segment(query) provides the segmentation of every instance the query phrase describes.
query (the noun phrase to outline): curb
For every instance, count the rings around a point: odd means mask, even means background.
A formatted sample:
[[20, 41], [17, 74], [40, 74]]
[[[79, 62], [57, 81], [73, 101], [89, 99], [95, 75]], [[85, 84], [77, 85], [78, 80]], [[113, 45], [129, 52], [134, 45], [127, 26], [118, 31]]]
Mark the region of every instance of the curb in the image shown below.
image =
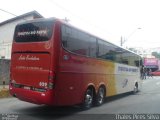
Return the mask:
[[10, 97], [9, 89], [7, 89], [3, 88], [5, 89], [0, 89], [0, 98], [3, 98]]

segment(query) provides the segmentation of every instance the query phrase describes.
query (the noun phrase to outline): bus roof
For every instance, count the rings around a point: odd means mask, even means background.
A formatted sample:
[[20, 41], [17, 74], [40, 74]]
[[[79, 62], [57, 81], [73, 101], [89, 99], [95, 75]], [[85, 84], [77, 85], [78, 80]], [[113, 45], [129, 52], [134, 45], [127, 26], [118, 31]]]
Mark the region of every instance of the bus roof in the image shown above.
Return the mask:
[[140, 55], [128, 49], [126, 49], [120, 46], [116, 45], [115, 44], [108, 41], [104, 39], [90, 33], [85, 31], [86, 30], [83, 30], [70, 24], [66, 22], [64, 21], [66, 20], [55, 18], [57, 17], [53, 17], [49, 18], [41, 18], [30, 20], [25, 21], [18, 24], [16, 25], [20, 25], [34, 22], [49, 21], [57, 21], [61, 22], [61, 23], [66, 25], [77, 29], [86, 33], [99, 39], [103, 41], [105, 41], [115, 46], [116, 47], [120, 48], [134, 54], [140, 57], [142, 57]]

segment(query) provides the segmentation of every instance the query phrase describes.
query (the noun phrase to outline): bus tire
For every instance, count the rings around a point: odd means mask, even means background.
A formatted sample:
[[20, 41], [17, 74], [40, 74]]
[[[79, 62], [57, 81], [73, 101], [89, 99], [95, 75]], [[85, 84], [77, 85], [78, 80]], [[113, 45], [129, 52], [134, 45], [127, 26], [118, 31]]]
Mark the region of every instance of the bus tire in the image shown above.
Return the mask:
[[90, 109], [92, 107], [93, 103], [93, 96], [94, 98], [93, 89], [92, 88], [88, 88], [86, 91], [84, 98], [84, 101], [82, 105], [83, 109]]
[[135, 83], [134, 89], [133, 90], [133, 94], [134, 94], [138, 93], [139, 89], [138, 91], [138, 83]]
[[104, 103], [105, 95], [106, 91], [104, 86], [101, 86], [98, 90], [98, 92], [96, 96], [95, 103], [96, 106], [99, 106], [103, 104]]

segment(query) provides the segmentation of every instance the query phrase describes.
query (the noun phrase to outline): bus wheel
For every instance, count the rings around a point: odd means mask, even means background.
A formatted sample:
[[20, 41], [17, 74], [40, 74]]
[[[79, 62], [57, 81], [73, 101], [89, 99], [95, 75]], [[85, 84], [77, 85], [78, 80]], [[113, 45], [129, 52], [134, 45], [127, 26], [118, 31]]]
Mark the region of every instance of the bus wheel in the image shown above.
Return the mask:
[[136, 83], [134, 87], [133, 93], [136, 94], [138, 91], [138, 84]]
[[100, 87], [96, 96], [96, 99], [95, 104], [98, 106], [102, 105], [104, 103], [105, 93], [105, 88], [104, 87]]
[[85, 94], [84, 98], [83, 109], [88, 109], [92, 107], [93, 101], [93, 89], [92, 88], [88, 88]]

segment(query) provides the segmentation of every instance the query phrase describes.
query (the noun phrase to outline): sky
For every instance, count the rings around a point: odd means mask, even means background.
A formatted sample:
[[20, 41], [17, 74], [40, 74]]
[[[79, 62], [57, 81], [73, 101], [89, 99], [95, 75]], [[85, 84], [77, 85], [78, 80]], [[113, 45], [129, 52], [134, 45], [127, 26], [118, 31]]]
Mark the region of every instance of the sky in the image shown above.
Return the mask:
[[13, 13], [11, 14], [19, 15], [35, 10], [43, 16], [47, 18], [54, 17], [62, 19], [66, 18], [69, 19], [69, 23], [81, 29], [97, 36], [117, 45], [120, 45], [121, 36], [124, 42], [123, 47], [131, 48], [130, 47], [146, 49], [160, 47], [160, 16], [159, 18], [160, 12], [160, 0], [1, 0], [0, 8], [0, 23], [6, 20], [14, 17], [14, 16], [2, 11], [3, 10]]

